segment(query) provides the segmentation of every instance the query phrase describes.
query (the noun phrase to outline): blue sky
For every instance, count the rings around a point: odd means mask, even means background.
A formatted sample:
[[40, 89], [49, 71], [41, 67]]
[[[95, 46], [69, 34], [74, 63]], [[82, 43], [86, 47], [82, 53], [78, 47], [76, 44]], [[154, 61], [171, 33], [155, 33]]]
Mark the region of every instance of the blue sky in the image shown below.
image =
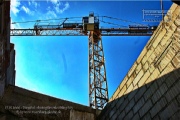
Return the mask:
[[[34, 37], [24, 36], [17, 37], [11, 36], [11, 42], [15, 44], [16, 56], [16, 85], [24, 88], [52, 96], [81, 104], [88, 105], [88, 36], [60, 36], [56, 37], [48, 36]], [[130, 1], [127, 2], [123, 1], [105, 1], [91, 2], [83, 1], [85, 2], [69, 1], [47, 0], [30, 0], [32, 1], [24, 0], [23, 1], [11, 0], [11, 22], [42, 20], [49, 19], [71, 17], [79, 17], [88, 16], [89, 12], [92, 11], [100, 16], [109, 16], [148, 25], [158, 25], [160, 22], [143, 22], [143, 15], [142, 10], [161, 10], [160, 1], [147, 1], [143, 2], [135, 1], [136, 2]], [[122, 80], [137, 58], [150, 37], [136, 37], [108, 36], [106, 37], [102, 37], [105, 57], [109, 94], [110, 98]], [[17, 23], [11, 25], [11, 28], [33, 28], [35, 23]], [[133, 24], [132, 22], [126, 22], [105, 18], [104, 21], [110, 22], [121, 25], [126, 26]], [[164, 1], [164, 9], [168, 10], [173, 2], [168, 1]], [[117, 27], [111, 24], [100, 23], [100, 26], [107, 27]], [[61, 22], [60, 20], [55, 22]]]

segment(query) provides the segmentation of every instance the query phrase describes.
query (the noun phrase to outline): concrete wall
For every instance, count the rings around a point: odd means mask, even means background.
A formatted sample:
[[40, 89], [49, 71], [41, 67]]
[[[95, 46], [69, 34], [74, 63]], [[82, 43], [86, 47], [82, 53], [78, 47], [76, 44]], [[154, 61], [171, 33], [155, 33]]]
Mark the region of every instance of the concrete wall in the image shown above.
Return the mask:
[[165, 16], [165, 23], [161, 22], [157, 29], [152, 36], [138, 58], [120, 85], [114, 93], [109, 102], [99, 117], [99, 119], [133, 119], [137, 120], [141, 118], [146, 119], [166, 119], [170, 118], [175, 119], [179, 119], [180, 117], [180, 56], [180, 6], [177, 6], [177, 4], [173, 4], [170, 9], [168, 15]]
[[6, 89], [3, 97], [0, 101], [0, 120], [12, 120], [10, 119], [17, 120], [21, 119], [30, 120], [78, 120], [95, 120], [96, 118], [96, 113], [98, 113], [99, 112], [89, 107], [63, 100], [55, 98], [45, 95], [20, 88], [15, 86], [9, 85]]

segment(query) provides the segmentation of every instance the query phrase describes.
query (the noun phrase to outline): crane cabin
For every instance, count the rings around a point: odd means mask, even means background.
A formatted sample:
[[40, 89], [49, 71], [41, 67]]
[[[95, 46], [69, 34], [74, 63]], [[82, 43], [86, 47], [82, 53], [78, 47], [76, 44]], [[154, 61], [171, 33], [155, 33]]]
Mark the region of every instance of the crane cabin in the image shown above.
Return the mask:
[[88, 17], [83, 17], [82, 19], [83, 27], [83, 31], [90, 31], [99, 30], [99, 21], [98, 17], [95, 17], [93, 12], [91, 12]]

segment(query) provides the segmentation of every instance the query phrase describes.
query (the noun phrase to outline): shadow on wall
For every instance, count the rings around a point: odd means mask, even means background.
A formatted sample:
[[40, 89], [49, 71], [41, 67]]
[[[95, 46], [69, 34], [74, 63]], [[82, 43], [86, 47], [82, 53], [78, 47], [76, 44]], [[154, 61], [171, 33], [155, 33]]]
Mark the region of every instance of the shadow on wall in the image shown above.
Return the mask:
[[162, 120], [171, 119], [176, 120], [180, 119], [180, 68], [177, 69], [157, 79], [152, 82], [145, 85], [111, 102], [108, 103], [101, 113], [98, 118], [98, 120], [119, 120], [123, 119], [130, 120], [128, 119], [134, 120], [145, 119], [149, 120], [150, 119]]

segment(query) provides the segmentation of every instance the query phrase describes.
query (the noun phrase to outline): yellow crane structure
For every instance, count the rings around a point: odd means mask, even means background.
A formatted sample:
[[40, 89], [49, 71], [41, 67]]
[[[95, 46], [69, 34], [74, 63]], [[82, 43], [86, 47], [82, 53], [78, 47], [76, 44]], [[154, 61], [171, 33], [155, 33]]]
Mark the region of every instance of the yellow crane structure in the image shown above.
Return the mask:
[[[106, 104], [107, 103], [109, 98], [108, 95], [108, 88], [106, 74], [105, 62], [103, 48], [102, 40], [102, 36], [151, 36], [153, 32], [156, 28], [156, 26], [149, 27], [149, 26], [136, 25], [130, 26], [126, 28], [100, 28], [100, 20], [99, 17], [94, 15], [94, 13], [90, 13], [89, 16], [83, 17], [82, 18], [82, 22], [78, 23], [67, 23], [68, 18], [64, 18], [64, 20], [61, 24], [55, 25], [43, 25], [35, 24], [33, 29], [11, 29], [10, 31], [10, 35], [13, 36], [88, 36], [89, 45], [88, 48], [88, 69], [89, 75], [88, 73], [89, 81], [89, 106], [95, 109], [103, 109]], [[40, 19], [39, 21], [36, 22], [40, 22]]]

